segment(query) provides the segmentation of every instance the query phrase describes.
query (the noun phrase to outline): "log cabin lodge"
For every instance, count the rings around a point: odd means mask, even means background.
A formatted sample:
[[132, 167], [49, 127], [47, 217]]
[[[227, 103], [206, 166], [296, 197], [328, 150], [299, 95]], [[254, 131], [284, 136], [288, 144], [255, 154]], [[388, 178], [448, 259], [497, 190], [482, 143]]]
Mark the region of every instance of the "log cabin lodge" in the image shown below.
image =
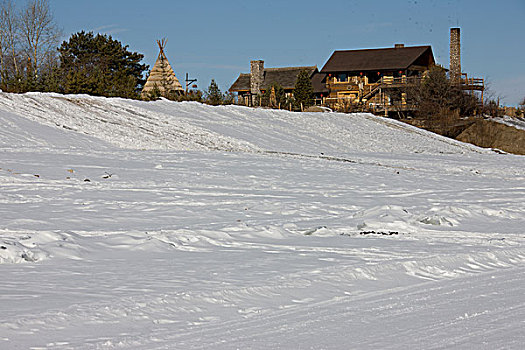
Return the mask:
[[[320, 71], [314, 66], [302, 67], [264, 68], [264, 61], [259, 60], [251, 61], [251, 72], [240, 75], [228, 91], [237, 93], [237, 104], [249, 106], [257, 106], [257, 96], [261, 94], [270, 86], [275, 83], [279, 84], [288, 96], [292, 95], [299, 71], [307, 70], [311, 78], [316, 104], [330, 107], [339, 111], [367, 111], [392, 115], [413, 111], [416, 107], [412, 101], [409, 87], [415, 86], [436, 63], [431, 46], [413, 46], [407, 47], [402, 44], [396, 44], [390, 48], [368, 49], [335, 51]], [[461, 72], [460, 53], [460, 28], [450, 28], [450, 65], [449, 76], [451, 81], [460, 85], [463, 90], [467, 90], [471, 93], [479, 92], [483, 100], [484, 83], [483, 79], [474, 79]]]

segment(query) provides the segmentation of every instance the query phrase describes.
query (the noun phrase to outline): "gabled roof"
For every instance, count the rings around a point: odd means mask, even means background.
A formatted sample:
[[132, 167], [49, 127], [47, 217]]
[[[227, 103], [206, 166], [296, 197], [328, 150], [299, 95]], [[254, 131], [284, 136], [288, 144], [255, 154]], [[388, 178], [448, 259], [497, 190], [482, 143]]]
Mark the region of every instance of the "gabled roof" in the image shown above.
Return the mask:
[[246, 73], [241, 73], [237, 79], [232, 85], [230, 88], [230, 91], [239, 91], [250, 90], [250, 74]]
[[230, 91], [242, 91], [246, 90], [249, 91], [250, 89], [250, 74], [245, 73], [241, 73], [237, 79], [232, 85], [229, 90]]
[[434, 63], [434, 58], [432, 53], [431, 46], [415, 46], [411, 47], [389, 48], [375, 49], [353, 50], [335, 51], [322, 69], [321, 73], [348, 72], [376, 71], [393, 70], [404, 70], [416, 63], [425, 66], [429, 66]]
[[[302, 71], [307, 70], [311, 76], [318, 72], [317, 66], [304, 66], [302, 67], [294, 67], [272, 68], [264, 68], [264, 79], [260, 90], [264, 90], [274, 83], [278, 84], [285, 89], [294, 89], [298, 74]], [[229, 90], [232, 91], [250, 91], [250, 74], [245, 73], [241, 73], [237, 79], [232, 85]]]

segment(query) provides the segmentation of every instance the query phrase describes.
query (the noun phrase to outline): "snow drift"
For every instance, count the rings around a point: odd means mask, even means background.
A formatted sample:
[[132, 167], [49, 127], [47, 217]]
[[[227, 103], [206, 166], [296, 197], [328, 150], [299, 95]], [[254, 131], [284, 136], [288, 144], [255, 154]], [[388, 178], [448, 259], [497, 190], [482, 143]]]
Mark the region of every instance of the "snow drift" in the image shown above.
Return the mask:
[[212, 107], [194, 103], [148, 102], [51, 94], [0, 95], [0, 300], [0, 348], [69, 349], [224, 349], [311, 348], [315, 349], [494, 348], [518, 349], [523, 345], [525, 254], [525, 160], [521, 156], [503, 155], [452, 140], [390, 120], [366, 114], [299, 113], [228, 106]]

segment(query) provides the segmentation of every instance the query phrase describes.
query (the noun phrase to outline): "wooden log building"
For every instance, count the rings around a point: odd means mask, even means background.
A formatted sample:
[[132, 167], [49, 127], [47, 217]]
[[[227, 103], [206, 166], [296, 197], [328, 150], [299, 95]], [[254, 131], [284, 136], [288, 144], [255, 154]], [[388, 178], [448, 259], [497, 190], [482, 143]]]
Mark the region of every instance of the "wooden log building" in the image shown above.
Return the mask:
[[[297, 76], [302, 69], [309, 70], [317, 104], [330, 107], [335, 110], [354, 111], [368, 111], [389, 114], [415, 110], [417, 106], [413, 104], [409, 95], [410, 87], [416, 86], [436, 62], [430, 45], [406, 47], [402, 44], [395, 44], [394, 47], [388, 48], [335, 51], [320, 71], [314, 66], [306, 67], [264, 68], [264, 61], [251, 61], [251, 74], [240, 74], [229, 90], [238, 94], [238, 103], [247, 106], [256, 106], [255, 97], [263, 92], [273, 83], [279, 83], [285, 90], [288, 95], [292, 95]], [[461, 72], [460, 45], [460, 28], [451, 28], [450, 35], [450, 81], [457, 84], [463, 89], [472, 92], [479, 91], [483, 101], [484, 79], [469, 78], [466, 74]]]
[[365, 110], [382, 111], [387, 110], [389, 105], [409, 109], [407, 92], [400, 92], [402, 88], [414, 83], [419, 79], [436, 63], [430, 46], [420, 46], [406, 47], [402, 44], [397, 44], [392, 48], [335, 51], [320, 72], [325, 75], [323, 81], [329, 91], [328, 96], [321, 101], [335, 109], [342, 109], [347, 105], [360, 106]]

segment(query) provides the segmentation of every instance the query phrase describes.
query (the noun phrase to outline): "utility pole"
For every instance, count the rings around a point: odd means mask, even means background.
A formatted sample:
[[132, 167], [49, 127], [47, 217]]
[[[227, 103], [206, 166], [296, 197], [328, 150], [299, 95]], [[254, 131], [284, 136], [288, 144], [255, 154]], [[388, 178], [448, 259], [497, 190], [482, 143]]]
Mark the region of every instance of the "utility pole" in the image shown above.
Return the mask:
[[197, 79], [189, 79], [189, 76], [187, 72], [186, 75], [185, 83], [186, 81], [185, 92], [187, 96], [188, 90], [188, 86], [197, 81]]

